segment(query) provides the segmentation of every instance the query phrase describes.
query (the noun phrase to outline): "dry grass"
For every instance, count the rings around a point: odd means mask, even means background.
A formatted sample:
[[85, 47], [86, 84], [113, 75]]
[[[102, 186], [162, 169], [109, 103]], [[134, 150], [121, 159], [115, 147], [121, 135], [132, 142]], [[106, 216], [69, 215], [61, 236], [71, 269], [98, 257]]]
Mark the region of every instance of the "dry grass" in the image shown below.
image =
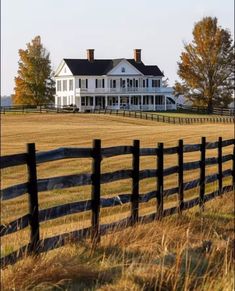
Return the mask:
[[[95, 252], [92, 252], [88, 241], [78, 246], [72, 245], [41, 255], [36, 264], [32, 259], [28, 258], [7, 269], [3, 273], [3, 290], [22, 290], [36, 288], [36, 290], [55, 288], [65, 285], [65, 280], [69, 280], [66, 285], [69, 290], [190, 290], [192, 284], [196, 284], [195, 290], [204, 290], [200, 287], [211, 290], [231, 290], [231, 261], [228, 256], [230, 252], [228, 237], [231, 241], [231, 232], [224, 229], [232, 229], [232, 195], [211, 203], [203, 218], [203, 223], [200, 216], [194, 216], [195, 210], [179, 219], [166, 219], [160, 222], [125, 230], [120, 233], [106, 236]], [[134, 139], [140, 139], [142, 147], [154, 147], [159, 142], [164, 142], [166, 146], [175, 146], [178, 139], [184, 139], [184, 143], [199, 143], [201, 136], [206, 136], [208, 141], [216, 141], [219, 135], [226, 139], [233, 138], [233, 124], [210, 124], [181, 126], [164, 124], [136, 119], [109, 116], [61, 114], [25, 115], [8, 115], [2, 116], [2, 138], [1, 155], [24, 152], [26, 142], [36, 142], [37, 150], [43, 151], [65, 146], [90, 147], [92, 139], [101, 138], [103, 147], [119, 145], [131, 145]], [[92, 162], [88, 159], [59, 161], [39, 165], [38, 170], [38, 178], [57, 176], [75, 173], [90, 172]], [[41, 209], [74, 201], [87, 199], [90, 195], [90, 186], [44, 192], [39, 195]], [[90, 225], [90, 213], [84, 213], [64, 217], [41, 224], [41, 236], [46, 237]], [[199, 246], [203, 240], [213, 240], [213, 252], [207, 254], [209, 265], [205, 273], [194, 276], [188, 269], [183, 271], [183, 261], [188, 266], [189, 254], [186, 261], [186, 250]], [[6, 223], [28, 212], [26, 194], [18, 199], [2, 202], [2, 221]], [[28, 228], [2, 238], [2, 255], [6, 254], [28, 242]], [[2, 171], [2, 188], [25, 181], [27, 177], [25, 166], [13, 168]], [[131, 193], [131, 180], [125, 180], [120, 182], [110, 183], [102, 186], [102, 196], [108, 197], [122, 193]], [[110, 158], [102, 162], [102, 172], [108, 172], [131, 167], [131, 158], [126, 156], [120, 156], [116, 158]], [[102, 210], [101, 217], [102, 223], [118, 220], [129, 215], [129, 205]], [[140, 186], [141, 194], [156, 189], [156, 179], [145, 179]], [[155, 158], [146, 157], [141, 159], [141, 169], [157, 167]], [[155, 205], [152, 201], [141, 205], [141, 215], [155, 210]], [[165, 188], [175, 187], [177, 182], [177, 175], [172, 175], [165, 181]], [[164, 160], [166, 168], [177, 163], [176, 157], [170, 156]], [[186, 181], [197, 178], [199, 171], [189, 171], [185, 177]], [[190, 153], [185, 156], [185, 162], [199, 159], [198, 153]], [[212, 281], [221, 278], [222, 286], [228, 285], [228, 289], [217, 288]], [[176, 205], [177, 197], [166, 200], [166, 206]], [[198, 195], [197, 191], [187, 191], [185, 198]], [[211, 167], [207, 170], [207, 174], [217, 171], [216, 167]], [[208, 151], [207, 157], [215, 156], [217, 151]], [[231, 153], [231, 147], [226, 147], [223, 153]], [[197, 256], [193, 259], [197, 265], [201, 263]], [[222, 244], [221, 250], [217, 251], [217, 242]], [[227, 163], [222, 166], [225, 170], [231, 164]], [[208, 187], [208, 191], [215, 187], [216, 183]], [[33, 267], [30, 276], [24, 276]], [[228, 269], [225, 273], [224, 266]]]
[[88, 241], [64, 247], [39, 256], [36, 261], [31, 258], [27, 258], [6, 269], [2, 272], [2, 290], [110, 290], [214, 290], [233, 290], [233, 275], [234, 241], [233, 231], [234, 223], [234, 196], [228, 193], [222, 199], [218, 198], [207, 205], [205, 213], [201, 214], [194, 209], [180, 217], [175, 216], [162, 221], [134, 227], [103, 237], [100, 245], [94, 250]]

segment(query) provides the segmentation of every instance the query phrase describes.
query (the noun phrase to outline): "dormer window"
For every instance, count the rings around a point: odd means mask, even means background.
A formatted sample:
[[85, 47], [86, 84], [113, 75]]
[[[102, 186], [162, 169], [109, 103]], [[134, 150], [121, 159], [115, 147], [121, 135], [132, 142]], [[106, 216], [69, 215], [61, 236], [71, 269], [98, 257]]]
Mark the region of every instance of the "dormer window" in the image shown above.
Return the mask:
[[125, 67], [122, 67], [121, 70], [122, 73], [126, 72], [125, 71]]

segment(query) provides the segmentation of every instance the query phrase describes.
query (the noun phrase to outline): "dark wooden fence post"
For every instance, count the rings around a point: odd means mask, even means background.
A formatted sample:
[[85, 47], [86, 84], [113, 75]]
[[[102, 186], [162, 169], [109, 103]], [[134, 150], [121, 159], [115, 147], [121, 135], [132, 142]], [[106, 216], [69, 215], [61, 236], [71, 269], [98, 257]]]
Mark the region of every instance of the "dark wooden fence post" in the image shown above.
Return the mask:
[[235, 189], [235, 139], [234, 139], [233, 154], [233, 160], [232, 171], [232, 175], [233, 189]]
[[163, 214], [163, 185], [164, 187], [163, 180], [164, 161], [164, 157], [163, 153], [164, 149], [164, 144], [162, 143], [158, 143], [157, 154], [157, 191], [156, 195], [157, 201], [157, 210], [156, 217], [157, 219], [161, 219]]
[[181, 138], [178, 143], [178, 186], [179, 190], [178, 197], [179, 204], [178, 205], [178, 213], [181, 214], [184, 206], [184, 196], [183, 179], [183, 141]]
[[132, 156], [133, 154], [132, 165], [133, 169], [132, 176], [132, 187], [131, 206], [131, 223], [134, 224], [138, 222], [139, 214], [139, 182], [140, 154], [140, 141], [138, 140], [134, 140], [133, 143]]
[[219, 191], [219, 195], [223, 194], [222, 193], [223, 184], [222, 167], [222, 137], [219, 137], [218, 144], [218, 179], [219, 189], [218, 189]]
[[200, 198], [199, 205], [202, 211], [203, 209], [204, 211], [204, 204], [205, 186], [205, 172], [206, 164], [205, 166], [206, 150], [206, 138], [204, 137], [202, 137], [201, 142], [201, 146], [200, 150], [201, 154], [200, 161], [200, 195], [199, 193]]
[[37, 254], [38, 250], [40, 236], [39, 232], [39, 228], [38, 199], [37, 176], [36, 161], [36, 157], [35, 144], [33, 143], [28, 143], [27, 146], [27, 157], [28, 179], [28, 183], [29, 205], [29, 213], [30, 235], [30, 240], [29, 253], [32, 254]]
[[96, 138], [93, 142], [92, 159], [93, 157], [92, 168], [92, 192], [91, 199], [92, 219], [92, 230], [91, 234], [92, 242], [95, 243], [100, 241], [99, 226], [100, 201], [100, 188], [101, 168], [101, 140]]

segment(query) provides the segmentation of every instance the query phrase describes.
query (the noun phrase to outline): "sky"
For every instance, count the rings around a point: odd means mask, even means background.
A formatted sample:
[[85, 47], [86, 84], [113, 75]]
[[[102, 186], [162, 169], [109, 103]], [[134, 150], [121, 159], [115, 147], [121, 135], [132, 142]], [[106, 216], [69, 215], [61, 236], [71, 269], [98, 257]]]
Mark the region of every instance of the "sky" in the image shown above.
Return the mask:
[[18, 50], [26, 48], [26, 44], [30, 42], [36, 35], [40, 35], [44, 47], [49, 51], [53, 70], [55, 70], [63, 58], [86, 58], [86, 49], [91, 48], [95, 49], [95, 58], [133, 58], [133, 48], [142, 48], [142, 59], [145, 64], [158, 66], [169, 79], [169, 85], [173, 85], [175, 80], [179, 80], [177, 73], [177, 63], [180, 59], [180, 55], [183, 50], [183, 44], [192, 41], [192, 31], [194, 24], [206, 16], [217, 17], [221, 26], [230, 30], [234, 40], [234, 5], [233, 0], [36, 0], [1, 0], [1, 96], [14, 94], [14, 78], [17, 74], [19, 57]]

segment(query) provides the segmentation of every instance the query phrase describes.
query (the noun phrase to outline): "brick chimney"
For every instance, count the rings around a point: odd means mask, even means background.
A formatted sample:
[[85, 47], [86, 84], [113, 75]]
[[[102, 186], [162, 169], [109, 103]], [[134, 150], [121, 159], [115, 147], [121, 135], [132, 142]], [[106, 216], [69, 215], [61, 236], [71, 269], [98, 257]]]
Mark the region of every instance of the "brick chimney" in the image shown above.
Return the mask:
[[134, 49], [134, 56], [135, 62], [140, 63], [141, 61], [141, 49]]
[[93, 61], [94, 63], [94, 49], [87, 49], [87, 57], [88, 61], [92, 63]]

